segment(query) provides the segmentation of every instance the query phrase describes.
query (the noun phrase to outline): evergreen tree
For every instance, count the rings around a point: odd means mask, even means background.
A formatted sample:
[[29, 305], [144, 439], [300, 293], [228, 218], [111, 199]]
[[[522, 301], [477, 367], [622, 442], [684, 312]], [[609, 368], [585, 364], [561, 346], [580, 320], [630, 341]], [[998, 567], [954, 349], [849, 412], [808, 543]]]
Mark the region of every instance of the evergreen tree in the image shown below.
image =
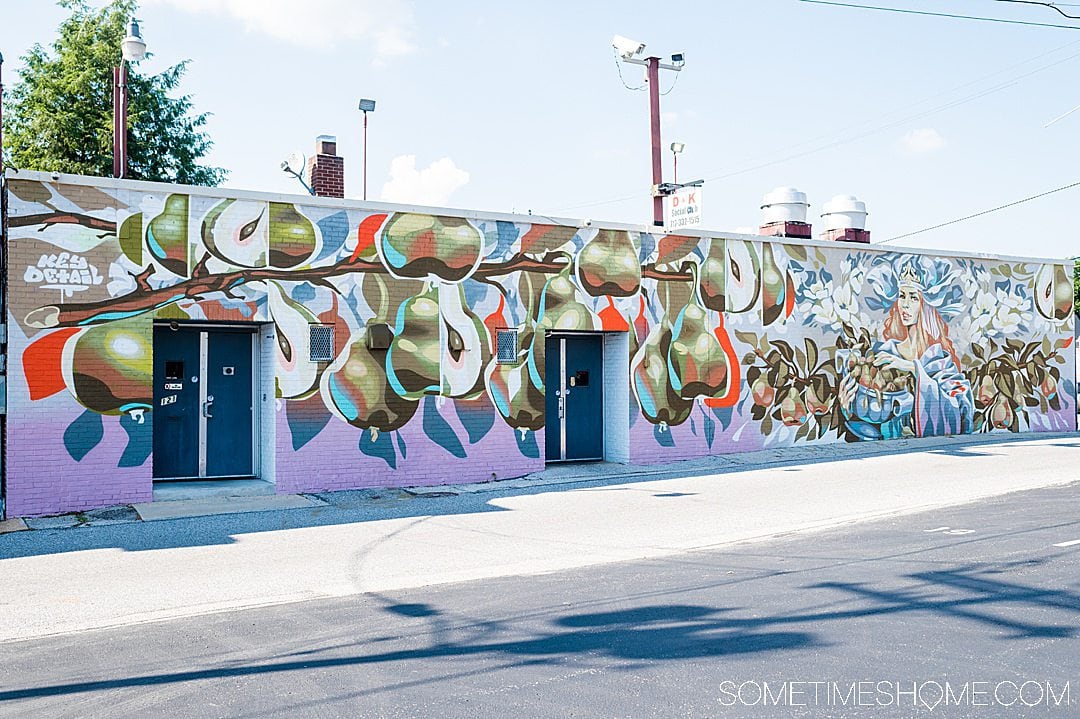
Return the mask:
[[[113, 68], [121, 62], [121, 42], [138, 7], [136, 0], [114, 0], [100, 9], [91, 8], [86, 0], [57, 0], [71, 14], [61, 24], [50, 51], [37, 44], [22, 59], [25, 64], [4, 111], [6, 156], [16, 168], [102, 176], [112, 176]], [[197, 164], [213, 144], [203, 129], [208, 113], [193, 114], [191, 96], [170, 97], [169, 93], [177, 88], [187, 65], [186, 60], [154, 76], [139, 74], [132, 63], [128, 68], [128, 151], [126, 178], [209, 186], [219, 184], [227, 174], [224, 169]]]

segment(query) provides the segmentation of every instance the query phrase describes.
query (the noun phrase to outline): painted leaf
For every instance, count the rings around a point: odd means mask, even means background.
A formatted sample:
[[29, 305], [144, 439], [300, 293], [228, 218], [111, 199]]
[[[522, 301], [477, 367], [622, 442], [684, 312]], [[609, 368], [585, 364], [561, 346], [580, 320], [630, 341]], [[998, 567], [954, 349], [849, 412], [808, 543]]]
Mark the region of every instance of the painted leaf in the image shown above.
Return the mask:
[[358, 446], [361, 452], [369, 456], [380, 458], [387, 462], [391, 469], [396, 469], [396, 454], [393, 441], [389, 433], [369, 432], [364, 432], [361, 436]]
[[534, 459], [539, 459], [539, 450], [535, 432], [531, 430], [523, 432], [514, 432], [518, 448], [522, 455]]
[[102, 416], [87, 409], [75, 419], [66, 429], [63, 437], [66, 450], [73, 459], [80, 461], [103, 440], [104, 432]]
[[457, 400], [454, 404], [457, 415], [468, 435], [468, 444], [475, 444], [485, 437], [494, 425], [496, 417], [496, 411], [494, 407], [485, 395], [473, 400]]
[[435, 397], [429, 396], [424, 398], [423, 418], [422, 423], [425, 434], [434, 442], [451, 454], [462, 459], [467, 456], [460, 440], [452, 428], [439, 411]]
[[316, 223], [323, 238], [323, 245], [317, 260], [319, 260], [336, 255], [344, 245], [347, 239], [349, 227], [348, 216], [346, 212], [342, 211], [323, 218]]
[[656, 441], [659, 445], [667, 447], [675, 447], [675, 442], [670, 429], [669, 429], [658, 424], [654, 426], [653, 434]]
[[293, 450], [299, 450], [317, 436], [327, 424], [332, 416], [321, 396], [317, 394], [306, 399], [289, 401], [285, 402], [285, 412], [288, 426], [290, 430]]
[[142, 466], [150, 456], [153, 445], [152, 423], [146, 419], [152, 418], [152, 414], [145, 414], [141, 422], [130, 414], [120, 416], [120, 424], [128, 436], [128, 442], [118, 463], [118, 467], [131, 467]]

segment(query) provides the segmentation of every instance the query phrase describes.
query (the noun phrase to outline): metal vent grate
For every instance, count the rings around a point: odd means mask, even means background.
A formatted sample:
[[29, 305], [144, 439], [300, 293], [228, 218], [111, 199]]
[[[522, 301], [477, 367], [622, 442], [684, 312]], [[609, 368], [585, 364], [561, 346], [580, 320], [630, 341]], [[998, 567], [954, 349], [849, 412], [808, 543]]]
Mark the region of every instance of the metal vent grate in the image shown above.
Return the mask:
[[334, 357], [334, 327], [331, 325], [309, 325], [310, 337], [309, 349], [310, 361], [315, 362], [326, 362], [333, 361]]
[[515, 329], [501, 329], [497, 331], [497, 363], [502, 364], [514, 364], [518, 362], [518, 331]]

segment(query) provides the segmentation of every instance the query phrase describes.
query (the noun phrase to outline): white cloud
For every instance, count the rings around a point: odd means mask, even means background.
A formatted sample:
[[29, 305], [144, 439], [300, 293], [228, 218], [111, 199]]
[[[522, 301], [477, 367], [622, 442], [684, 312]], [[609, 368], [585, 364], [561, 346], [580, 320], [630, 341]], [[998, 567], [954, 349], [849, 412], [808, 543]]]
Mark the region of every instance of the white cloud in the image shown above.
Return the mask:
[[171, 4], [184, 11], [228, 15], [241, 22], [247, 31], [261, 32], [296, 45], [311, 48], [333, 47], [337, 43], [356, 40], [372, 42], [376, 64], [412, 52], [415, 48], [411, 38], [413, 33], [413, 13], [411, 0], [264, 0], [147, 0], [147, 4]]
[[453, 192], [465, 185], [470, 179], [469, 173], [457, 167], [449, 157], [442, 158], [431, 163], [427, 168], [417, 170], [415, 155], [403, 155], [394, 158], [391, 163], [390, 172], [390, 180], [383, 185], [381, 196], [382, 201], [426, 205], [445, 206]]
[[922, 128], [912, 130], [905, 134], [900, 141], [903, 149], [912, 154], [920, 154], [932, 152], [943, 148], [946, 144], [945, 140], [934, 128]]

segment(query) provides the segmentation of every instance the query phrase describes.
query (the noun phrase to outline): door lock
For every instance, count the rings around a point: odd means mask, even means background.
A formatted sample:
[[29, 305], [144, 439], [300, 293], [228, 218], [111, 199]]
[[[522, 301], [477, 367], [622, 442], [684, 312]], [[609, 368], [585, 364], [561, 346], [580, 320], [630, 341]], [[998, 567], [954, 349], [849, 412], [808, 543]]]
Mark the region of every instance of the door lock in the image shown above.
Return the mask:
[[207, 418], [212, 418], [211, 410], [213, 403], [213, 397], [211, 394], [203, 404], [203, 416]]

